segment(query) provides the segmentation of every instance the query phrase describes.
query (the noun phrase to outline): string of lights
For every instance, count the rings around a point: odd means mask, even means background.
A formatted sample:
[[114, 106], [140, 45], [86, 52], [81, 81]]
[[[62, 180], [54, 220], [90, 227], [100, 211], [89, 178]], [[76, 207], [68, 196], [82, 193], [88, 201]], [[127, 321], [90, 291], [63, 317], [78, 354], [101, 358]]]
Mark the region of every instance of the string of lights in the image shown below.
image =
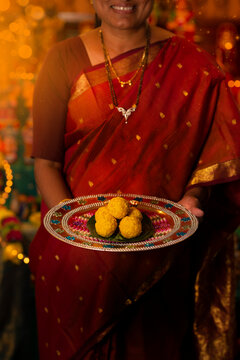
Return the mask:
[[10, 261], [9, 260], [18, 265], [22, 262], [25, 264], [29, 264], [30, 260], [29, 257], [24, 255], [23, 250], [21, 243], [8, 243], [10, 244], [6, 244], [3, 248], [3, 260], [8, 261]]
[[4, 205], [6, 202], [12, 190], [13, 180], [12, 182], [13, 178], [12, 171], [10, 165], [7, 160], [3, 160], [1, 166], [3, 167], [4, 173], [6, 179], [6, 183], [3, 189], [2, 193], [0, 193], [0, 205]]

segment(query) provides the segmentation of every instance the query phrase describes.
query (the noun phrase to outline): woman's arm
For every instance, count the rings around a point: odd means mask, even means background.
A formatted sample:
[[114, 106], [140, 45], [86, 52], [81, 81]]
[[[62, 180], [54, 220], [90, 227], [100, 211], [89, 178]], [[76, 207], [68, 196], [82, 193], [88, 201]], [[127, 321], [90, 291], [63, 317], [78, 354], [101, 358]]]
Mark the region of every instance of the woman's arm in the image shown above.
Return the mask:
[[72, 198], [72, 195], [66, 183], [62, 173], [62, 164], [58, 162], [37, 158], [35, 160], [35, 165], [34, 169], [36, 182], [41, 196], [48, 207], [50, 208], [56, 205], [61, 201], [65, 199]]
[[187, 191], [179, 202], [182, 205], [198, 218], [200, 219], [204, 216], [204, 212], [202, 209], [206, 204], [208, 200], [210, 193], [210, 188], [206, 187], [197, 187], [190, 189]]

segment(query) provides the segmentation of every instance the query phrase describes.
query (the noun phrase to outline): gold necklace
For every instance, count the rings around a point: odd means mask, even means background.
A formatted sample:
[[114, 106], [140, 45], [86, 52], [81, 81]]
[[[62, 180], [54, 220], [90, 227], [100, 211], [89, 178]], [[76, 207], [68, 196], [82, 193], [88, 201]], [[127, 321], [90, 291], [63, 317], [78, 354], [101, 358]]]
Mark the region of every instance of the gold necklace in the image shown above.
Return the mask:
[[150, 30], [149, 26], [147, 26], [146, 31], [146, 45], [144, 51], [145, 56], [144, 57], [143, 63], [139, 70], [141, 69], [141, 75], [139, 85], [136, 102], [133, 106], [128, 109], [124, 109], [123, 107], [119, 107], [111, 76], [110, 63], [109, 64], [108, 54], [105, 45], [102, 31], [100, 28], [99, 32], [101, 40], [104, 55], [105, 61], [105, 67], [109, 84], [111, 96], [113, 103], [113, 104], [118, 111], [122, 113], [122, 114], [125, 119], [125, 125], [126, 123], [127, 125], [129, 116], [135, 111], [138, 105], [142, 88], [143, 79], [145, 70], [148, 60], [148, 56], [150, 41]]
[[[105, 46], [105, 48], [109, 65], [113, 73], [117, 79], [121, 87], [123, 87], [126, 85], [132, 86], [133, 81], [136, 77], [143, 66], [144, 65], [144, 61], [146, 54], [146, 45], [143, 52], [143, 53], [138, 66], [137, 69], [133, 75], [130, 79], [126, 81], [122, 81], [118, 75], [113, 65], [110, 57], [106, 48]], [[102, 33], [102, 31], [100, 28], [100, 33]]]

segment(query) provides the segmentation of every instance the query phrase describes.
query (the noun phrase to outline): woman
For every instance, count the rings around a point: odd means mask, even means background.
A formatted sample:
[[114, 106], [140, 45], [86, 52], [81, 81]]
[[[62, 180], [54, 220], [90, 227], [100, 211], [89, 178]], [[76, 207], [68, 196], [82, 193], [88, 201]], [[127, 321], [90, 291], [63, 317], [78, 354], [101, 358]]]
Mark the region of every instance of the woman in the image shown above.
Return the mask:
[[[196, 236], [176, 246], [153, 251], [123, 254], [98, 252], [69, 246], [51, 237], [41, 225], [31, 247], [31, 268], [36, 278], [36, 294], [40, 359], [170, 359], [233, 359], [233, 300], [234, 296], [231, 233], [238, 222], [236, 207], [239, 203], [239, 138], [240, 118], [237, 108], [225, 83], [223, 74], [208, 54], [186, 41], [162, 29], [147, 26], [147, 19], [153, 7], [153, 0], [95, 0], [93, 5], [101, 21], [101, 28], [57, 44], [50, 52], [39, 76], [34, 99], [34, 150], [36, 179], [43, 201], [42, 214], [62, 200], [82, 195], [112, 192], [152, 195], [178, 201], [203, 220]], [[232, 193], [236, 194], [232, 203]]]

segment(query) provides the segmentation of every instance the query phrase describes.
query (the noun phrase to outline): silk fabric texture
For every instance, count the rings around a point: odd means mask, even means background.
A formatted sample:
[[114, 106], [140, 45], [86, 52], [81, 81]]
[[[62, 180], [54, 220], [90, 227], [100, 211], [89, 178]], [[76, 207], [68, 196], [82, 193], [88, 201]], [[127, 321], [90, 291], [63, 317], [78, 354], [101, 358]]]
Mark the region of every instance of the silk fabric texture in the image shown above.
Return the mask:
[[[64, 140], [64, 174], [73, 196], [113, 192], [153, 195], [179, 202], [187, 188], [198, 185], [214, 187], [205, 218], [196, 235], [177, 246], [151, 251], [124, 254], [93, 251], [72, 247], [53, 238], [41, 226], [31, 246], [31, 267], [36, 279], [36, 297], [38, 320], [40, 359], [47, 359], [108, 359], [189, 359], [233, 359], [234, 291], [233, 243], [230, 234], [239, 221], [237, 206], [239, 202], [240, 148], [239, 139], [240, 119], [238, 110], [226, 84], [224, 75], [208, 54], [184, 39], [174, 37], [165, 41], [152, 44], [150, 48], [149, 63], [145, 73], [139, 105], [125, 125], [123, 116], [113, 107], [104, 64], [83, 68], [72, 85], [66, 118]], [[135, 49], [112, 60], [118, 73], [127, 72], [123, 80], [130, 78], [143, 49]], [[114, 78], [114, 85], [119, 105], [127, 109], [135, 103], [138, 89], [138, 80], [131, 86], [121, 87]], [[35, 144], [34, 156], [48, 158], [47, 154], [42, 155]], [[50, 134], [44, 134], [47, 141], [51, 141]], [[34, 127], [41, 131], [40, 122]], [[43, 216], [47, 210], [43, 203]]]

